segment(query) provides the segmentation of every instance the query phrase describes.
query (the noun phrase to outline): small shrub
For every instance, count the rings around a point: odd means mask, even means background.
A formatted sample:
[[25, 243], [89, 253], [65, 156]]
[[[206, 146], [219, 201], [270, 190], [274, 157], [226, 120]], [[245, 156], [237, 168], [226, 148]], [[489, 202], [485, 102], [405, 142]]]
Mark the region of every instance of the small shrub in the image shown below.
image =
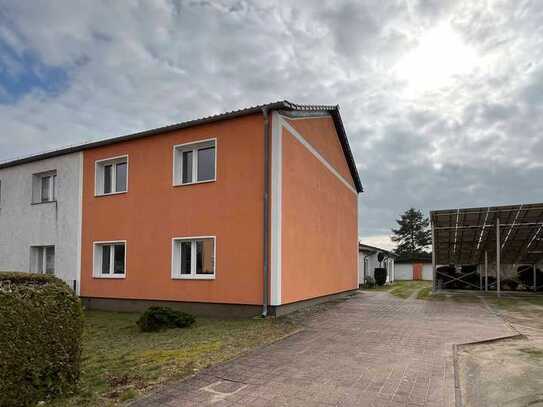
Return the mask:
[[387, 270], [384, 268], [376, 268], [374, 269], [374, 273], [375, 283], [379, 286], [383, 286], [386, 282], [387, 274]]
[[69, 287], [62, 281], [53, 276], [27, 273], [12, 273], [0, 272], [0, 406], [19, 407], [35, 405], [38, 401], [45, 400], [60, 395], [65, 395], [73, 391], [79, 378], [81, 353], [81, 339], [83, 327], [83, 315], [80, 301]]
[[195, 319], [192, 315], [166, 307], [154, 306], [147, 309], [136, 322], [142, 332], [155, 332], [163, 329], [176, 328], [183, 328], [188, 327], [194, 323]]

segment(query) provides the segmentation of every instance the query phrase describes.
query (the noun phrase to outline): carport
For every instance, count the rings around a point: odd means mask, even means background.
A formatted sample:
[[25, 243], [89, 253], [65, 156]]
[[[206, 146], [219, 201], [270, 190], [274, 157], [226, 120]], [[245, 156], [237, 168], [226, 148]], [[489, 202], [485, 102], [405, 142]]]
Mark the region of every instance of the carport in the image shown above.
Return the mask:
[[543, 259], [543, 203], [441, 210], [434, 210], [430, 212], [432, 243], [433, 289], [467, 289], [484, 291], [495, 290], [498, 296], [502, 290], [512, 291], [543, 292], [543, 274], [539, 269]]

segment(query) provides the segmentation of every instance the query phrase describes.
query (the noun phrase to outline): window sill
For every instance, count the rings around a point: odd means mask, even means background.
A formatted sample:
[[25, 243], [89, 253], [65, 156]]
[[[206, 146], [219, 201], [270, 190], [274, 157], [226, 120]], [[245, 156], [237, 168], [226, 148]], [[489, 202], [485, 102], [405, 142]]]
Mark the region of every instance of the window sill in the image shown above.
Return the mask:
[[35, 202], [31, 202], [31, 205], [37, 205], [48, 204], [57, 203], [57, 200], [53, 200], [49, 201]]
[[118, 192], [113, 192], [105, 194], [97, 194], [95, 193], [94, 197], [105, 197], [114, 195], [127, 194], [128, 191], [122, 191]]
[[127, 274], [120, 274], [118, 275], [93, 275], [93, 278], [100, 279], [125, 279], [126, 275]]
[[200, 184], [211, 183], [216, 181], [216, 179], [211, 179], [213, 180], [198, 181], [187, 183], [174, 183], [173, 186], [175, 187], [179, 187], [195, 185]]
[[216, 279], [214, 274], [212, 275], [180, 275], [172, 276], [173, 281], [174, 280], [212, 280]]

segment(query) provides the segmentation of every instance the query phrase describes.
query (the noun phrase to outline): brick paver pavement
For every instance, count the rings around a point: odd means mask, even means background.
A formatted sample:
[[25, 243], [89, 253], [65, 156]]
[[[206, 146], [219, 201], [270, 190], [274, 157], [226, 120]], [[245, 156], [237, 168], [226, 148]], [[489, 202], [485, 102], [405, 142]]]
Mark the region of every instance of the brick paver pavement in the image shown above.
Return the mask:
[[309, 318], [304, 324], [304, 331], [227, 363], [207, 369], [186, 380], [173, 383], [132, 404], [139, 407], [162, 406], [316, 406], [439, 406], [454, 407], [454, 375], [451, 344], [474, 341], [514, 334], [503, 321], [482, 305], [435, 301], [401, 300], [382, 292], [365, 292]]

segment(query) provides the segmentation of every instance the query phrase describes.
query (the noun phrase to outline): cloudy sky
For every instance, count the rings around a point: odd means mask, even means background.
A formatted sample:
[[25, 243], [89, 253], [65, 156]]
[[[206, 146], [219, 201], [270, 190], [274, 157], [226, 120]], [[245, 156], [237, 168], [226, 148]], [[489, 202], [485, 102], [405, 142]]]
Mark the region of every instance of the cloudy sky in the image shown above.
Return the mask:
[[425, 210], [441, 208], [543, 201], [543, 1], [506, 1], [384, 0], [352, 1], [165, 1], [0, 1], [0, 161], [65, 145], [120, 135], [234, 109], [283, 99], [306, 104], [339, 104], [365, 190], [361, 196], [359, 233], [364, 242], [389, 246], [388, 235], [400, 213], [411, 206]]

